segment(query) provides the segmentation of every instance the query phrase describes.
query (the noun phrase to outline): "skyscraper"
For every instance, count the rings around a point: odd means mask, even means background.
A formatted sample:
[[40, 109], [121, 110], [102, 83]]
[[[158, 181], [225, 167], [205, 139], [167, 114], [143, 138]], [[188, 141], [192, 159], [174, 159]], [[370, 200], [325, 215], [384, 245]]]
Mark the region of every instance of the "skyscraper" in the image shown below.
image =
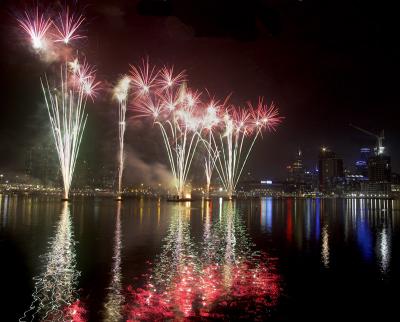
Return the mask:
[[368, 175], [368, 161], [371, 156], [371, 149], [369, 148], [365, 148], [365, 147], [360, 149], [360, 156], [358, 160], [357, 160], [355, 164], [356, 166], [356, 174], [358, 175], [362, 175], [363, 177], [367, 177]]
[[339, 187], [343, 180], [344, 175], [343, 168], [343, 160], [337, 157], [336, 158], [336, 154], [326, 147], [321, 147], [319, 154], [318, 166], [319, 172], [319, 181], [320, 191], [323, 192], [328, 193], [337, 191]]
[[379, 154], [369, 158], [368, 166], [369, 188], [369, 192], [380, 193], [386, 193], [390, 192], [391, 172], [391, 160], [390, 156]]
[[370, 157], [368, 164], [368, 174], [369, 180], [370, 182], [379, 183], [387, 183], [391, 181], [391, 160], [390, 156], [381, 155], [378, 155]]
[[301, 149], [298, 150], [292, 163], [287, 166], [287, 177], [285, 183], [285, 192], [292, 193], [304, 193], [315, 192], [318, 185], [316, 181], [317, 181], [316, 172], [306, 169], [303, 162], [303, 155]]
[[303, 181], [304, 173], [303, 163], [302, 156], [302, 151], [299, 149], [296, 155], [296, 157], [292, 164], [287, 167], [288, 171], [288, 181], [295, 182], [301, 182]]

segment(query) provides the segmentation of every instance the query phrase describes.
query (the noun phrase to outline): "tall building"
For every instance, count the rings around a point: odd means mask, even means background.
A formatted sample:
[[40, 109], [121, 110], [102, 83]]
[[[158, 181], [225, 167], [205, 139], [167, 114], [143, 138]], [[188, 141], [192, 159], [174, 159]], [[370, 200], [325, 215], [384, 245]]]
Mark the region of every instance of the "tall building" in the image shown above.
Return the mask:
[[315, 192], [317, 187], [316, 178], [316, 172], [307, 170], [304, 166], [302, 154], [302, 151], [299, 149], [296, 154], [295, 158], [291, 164], [287, 166], [287, 177], [285, 183], [285, 192], [292, 193], [300, 193], [298, 194], [306, 193]]
[[343, 160], [337, 157], [335, 153], [328, 148], [322, 147], [319, 153], [318, 165], [319, 175], [319, 183], [320, 191], [325, 193], [338, 192], [341, 188], [343, 181], [344, 176], [343, 165]]
[[360, 156], [355, 165], [356, 165], [356, 175], [360, 175], [364, 177], [368, 177], [368, 161], [371, 156], [372, 156], [370, 148], [365, 148], [365, 147], [360, 149]]
[[370, 157], [368, 161], [368, 173], [369, 181], [372, 183], [389, 183], [391, 180], [391, 160], [390, 156], [380, 154]]
[[294, 160], [292, 164], [287, 167], [288, 171], [288, 180], [294, 182], [300, 182], [302, 181], [304, 176], [304, 172], [302, 156], [302, 151], [299, 149]]
[[370, 157], [368, 161], [368, 175], [369, 179], [368, 186], [368, 192], [370, 193], [387, 194], [391, 192], [391, 160], [390, 156], [385, 155], [381, 154], [377, 154], [377, 155]]

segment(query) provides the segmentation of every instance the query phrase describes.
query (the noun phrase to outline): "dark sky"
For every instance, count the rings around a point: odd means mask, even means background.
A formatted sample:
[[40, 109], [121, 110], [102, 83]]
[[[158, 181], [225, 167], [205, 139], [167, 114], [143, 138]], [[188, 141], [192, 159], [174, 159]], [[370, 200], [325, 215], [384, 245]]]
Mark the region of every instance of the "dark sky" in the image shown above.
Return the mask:
[[[292, 0], [283, 1], [171, 0], [154, 0], [142, 1], [124, 0], [96, 1], [91, 2], [79, 1], [80, 7], [85, 8], [87, 39], [80, 41], [78, 48], [98, 70], [98, 76], [105, 88], [122, 74], [128, 72], [129, 64], [139, 62], [146, 54], [154, 64], [171, 64], [186, 70], [192, 87], [202, 89], [206, 88], [217, 97], [224, 97], [233, 91], [232, 102], [238, 104], [264, 96], [268, 102], [274, 101], [286, 119], [275, 133], [266, 135], [257, 142], [247, 168], [260, 177], [281, 177], [298, 147], [303, 150], [306, 166], [315, 166], [319, 146], [326, 145], [343, 157], [348, 168], [352, 168], [360, 147], [375, 145], [375, 139], [349, 127], [350, 122], [375, 132], [385, 128], [385, 143], [391, 156], [394, 170], [400, 171], [400, 138], [397, 114], [399, 103], [398, 95], [400, 64], [398, 13], [388, 2], [380, 1], [370, 5], [368, 1]], [[17, 27], [14, 15], [24, 7], [24, 2], [2, 0], [0, 16], [0, 44], [1, 48], [0, 69], [1, 90], [0, 145], [0, 168], [22, 168], [25, 148], [50, 138], [47, 125], [47, 115], [42, 103], [39, 79], [45, 72], [52, 73], [56, 67], [42, 62], [29, 51]], [[82, 148], [82, 155], [95, 165], [114, 161], [116, 143], [116, 107], [106, 89], [97, 100], [88, 106], [89, 122]], [[127, 143], [135, 154], [146, 163], [167, 163], [158, 133], [147, 125], [133, 122], [128, 130]], [[200, 166], [194, 165], [193, 171], [197, 172]]]

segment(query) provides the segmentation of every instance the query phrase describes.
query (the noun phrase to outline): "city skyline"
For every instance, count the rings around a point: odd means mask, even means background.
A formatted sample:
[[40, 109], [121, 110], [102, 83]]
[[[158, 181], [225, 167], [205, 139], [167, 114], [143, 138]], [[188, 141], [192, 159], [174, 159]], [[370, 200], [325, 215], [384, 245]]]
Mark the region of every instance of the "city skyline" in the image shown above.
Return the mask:
[[[207, 0], [201, 10], [208, 10], [214, 22], [209, 25], [197, 16], [192, 8], [183, 16], [172, 3], [167, 9], [155, 1], [150, 1], [154, 6], [144, 7], [143, 3], [123, 1], [113, 2], [101, 1], [97, 7], [87, 7], [88, 22], [85, 28], [88, 34], [85, 53], [97, 67], [100, 78], [106, 85], [104, 97], [89, 107], [90, 115], [79, 158], [85, 159], [94, 164], [115, 162], [117, 152], [113, 150], [116, 142], [116, 130], [108, 126], [109, 120], [115, 118], [116, 111], [107, 91], [108, 82], [114, 82], [130, 63], [137, 62], [147, 54], [155, 64], [173, 64], [190, 72], [192, 83], [222, 97], [233, 91], [232, 102], [244, 103], [248, 98], [263, 94], [269, 103], [273, 100], [285, 117], [285, 121], [276, 133], [256, 142], [253, 156], [245, 168], [258, 176], [284, 176], [286, 163], [293, 157], [295, 149], [302, 147], [306, 164], [312, 165], [320, 146], [325, 145], [336, 151], [348, 166], [357, 160], [359, 147], [376, 145], [374, 140], [350, 127], [350, 122], [376, 133], [384, 128], [386, 136], [385, 144], [391, 157], [394, 171], [399, 171], [399, 139], [394, 118], [390, 117], [396, 102], [392, 81], [398, 64], [391, 56], [398, 49], [390, 43], [391, 20], [383, 20], [381, 8], [374, 23], [366, 21], [374, 9], [365, 5], [353, 22], [345, 18], [340, 28], [334, 30], [329, 24], [342, 7], [332, 5], [332, 12], [328, 12], [313, 1], [290, 2], [285, 7], [279, 2], [266, 3], [270, 17], [258, 17], [251, 6], [245, 6], [247, 19], [242, 20], [242, 31], [228, 22], [227, 18], [239, 15], [237, 6], [214, 6]], [[1, 58], [3, 98], [1, 129], [1, 169], [24, 165], [24, 150], [35, 141], [49, 134], [38, 81], [45, 71], [54, 69], [54, 65], [42, 62], [5, 36], [15, 32], [10, 23], [14, 18], [6, 4], [1, 10], [2, 24], [1, 49], [4, 54]], [[144, 142], [142, 134], [146, 126], [126, 115], [133, 124], [127, 128], [126, 140], [128, 152], [136, 160], [154, 167], [167, 165], [167, 160], [163, 154], [151, 147], [151, 143], [161, 138], [155, 134], [148, 135]], [[366, 34], [353, 42], [351, 36], [359, 33], [359, 24], [368, 28], [379, 27], [375, 34]], [[351, 4], [347, 9], [349, 15], [357, 9]], [[367, 43], [371, 46], [369, 51], [361, 51]], [[25, 95], [17, 95], [20, 88], [24, 89]], [[223, 63], [214, 57], [225, 56]], [[370, 72], [367, 83], [363, 74]], [[377, 64], [367, 64], [371, 58]], [[349, 75], [348, 79], [343, 79], [341, 75]], [[140, 49], [133, 43], [141, 43]], [[353, 60], [361, 54], [360, 60]], [[119, 50], [110, 50], [113, 46]], [[197, 167], [200, 173], [200, 161]]]

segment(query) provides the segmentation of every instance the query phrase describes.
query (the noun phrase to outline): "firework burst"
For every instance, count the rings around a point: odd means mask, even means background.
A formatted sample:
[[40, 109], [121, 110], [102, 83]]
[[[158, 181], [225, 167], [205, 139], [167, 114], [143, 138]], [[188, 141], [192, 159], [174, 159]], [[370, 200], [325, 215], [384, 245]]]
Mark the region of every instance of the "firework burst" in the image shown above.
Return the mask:
[[68, 66], [71, 73], [71, 79], [72, 85], [78, 89], [82, 89], [84, 94], [89, 97], [93, 100], [98, 94], [100, 87], [101, 82], [96, 81], [96, 71], [95, 67], [91, 66], [84, 60], [81, 64], [77, 58], [73, 59], [75, 60], [69, 62]]
[[150, 67], [149, 60], [147, 59], [142, 61], [142, 66], [131, 66], [131, 74], [132, 86], [135, 92], [139, 96], [144, 96], [149, 94], [152, 89], [156, 86], [156, 82], [158, 74], [155, 69], [155, 67]]
[[69, 44], [73, 40], [84, 38], [84, 36], [79, 34], [78, 31], [85, 19], [82, 15], [78, 15], [71, 13], [68, 6], [63, 12], [59, 14], [58, 19], [53, 23], [56, 29], [55, 42], [62, 42], [65, 44]]
[[37, 6], [36, 9], [33, 13], [26, 11], [25, 10], [23, 18], [17, 19], [20, 27], [27, 33], [30, 39], [32, 46], [35, 50], [40, 50], [44, 48], [45, 44], [45, 36], [52, 24], [51, 18], [46, 18], [43, 13], [39, 13], [39, 9]]
[[[165, 68], [158, 70], [150, 66], [148, 60], [144, 61], [140, 67], [132, 66], [131, 78], [135, 95], [134, 108], [137, 117], [150, 117], [160, 128], [172, 172], [175, 179], [175, 185], [177, 193], [179, 199], [183, 198], [188, 174], [200, 139], [206, 147], [207, 154], [204, 159], [204, 166], [207, 183], [206, 189], [208, 197], [213, 170], [216, 169], [226, 190], [229, 197], [233, 195], [242, 172], [256, 139], [266, 130], [274, 130], [281, 120], [277, 110], [273, 105], [268, 107], [260, 98], [256, 107], [249, 103], [244, 109], [232, 106], [226, 107], [228, 98], [221, 104], [213, 98], [207, 105], [201, 101], [201, 93], [187, 87], [184, 73], [174, 74], [173, 68]], [[250, 144], [245, 144], [247, 136], [250, 140]]]
[[183, 71], [177, 74], [174, 74], [174, 69], [173, 67], [169, 68], [165, 67], [160, 70], [158, 79], [157, 80], [157, 85], [160, 89], [162, 91], [166, 91], [174, 86], [178, 86], [182, 85], [185, 81], [185, 72]]
[[[250, 102], [246, 108], [231, 107], [224, 110], [220, 119], [220, 132], [216, 136], [210, 131], [210, 137], [207, 145], [209, 152], [219, 156], [215, 162], [215, 168], [218, 173], [229, 198], [233, 196], [242, 172], [257, 138], [265, 130], [275, 130], [282, 120], [277, 110], [273, 104], [268, 107], [260, 97], [258, 104], [254, 107]], [[246, 137], [249, 137], [249, 144], [246, 144]]]
[[164, 69], [156, 72], [154, 68], [149, 67], [148, 60], [140, 68], [132, 67], [132, 81], [136, 97], [134, 108], [138, 117], [151, 117], [155, 123], [160, 129], [170, 165], [178, 198], [182, 199], [184, 196], [187, 178], [200, 138], [198, 133], [199, 129], [202, 125], [202, 120], [195, 112], [199, 102], [200, 93], [189, 90], [183, 80], [183, 73], [174, 74], [172, 69]]

